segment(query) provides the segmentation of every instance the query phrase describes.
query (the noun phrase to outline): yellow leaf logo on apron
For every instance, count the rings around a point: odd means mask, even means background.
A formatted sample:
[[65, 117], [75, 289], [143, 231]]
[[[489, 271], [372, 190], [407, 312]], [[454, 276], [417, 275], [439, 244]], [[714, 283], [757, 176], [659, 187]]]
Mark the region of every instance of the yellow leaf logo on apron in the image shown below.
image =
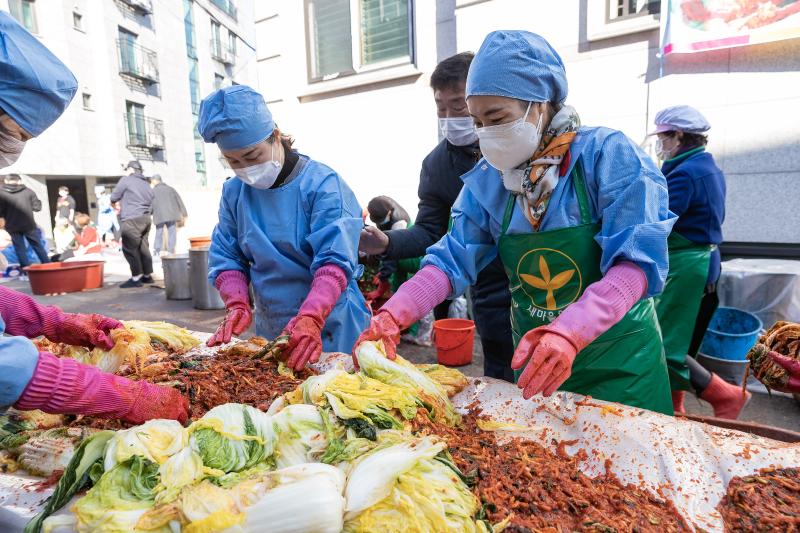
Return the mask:
[[[582, 284], [580, 271], [576, 263], [568, 256], [561, 251], [547, 248], [540, 248], [528, 252], [522, 256], [517, 267], [517, 275], [523, 282], [522, 289], [530, 296], [534, 306], [541, 309], [552, 311], [562, 309], [577, 299], [581, 291]], [[558, 273], [551, 275], [551, 268]], [[538, 267], [536, 272], [533, 267]]]

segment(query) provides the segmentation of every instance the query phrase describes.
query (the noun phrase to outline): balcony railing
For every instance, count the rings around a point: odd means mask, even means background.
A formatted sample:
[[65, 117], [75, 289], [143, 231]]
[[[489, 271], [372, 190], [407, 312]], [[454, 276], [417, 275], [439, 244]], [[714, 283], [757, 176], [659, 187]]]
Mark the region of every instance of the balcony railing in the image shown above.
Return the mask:
[[132, 113], [123, 113], [125, 127], [127, 134], [127, 146], [145, 148], [155, 150], [163, 150], [165, 147], [164, 129], [162, 120], [151, 118], [140, 114]]
[[122, 2], [126, 4], [135, 10], [144, 14], [149, 14], [153, 12], [152, 5], [152, 0], [122, 0]]
[[235, 51], [218, 40], [212, 38], [210, 42], [211, 54], [212, 58], [226, 65], [235, 65], [236, 57]]
[[238, 20], [237, 17], [237, 9], [234, 4], [233, 0], [211, 0], [211, 3], [225, 13], [234, 20]]
[[131, 39], [121, 38], [117, 40], [120, 73], [151, 82], [159, 82], [159, 76], [157, 58], [156, 52], [140, 45]]

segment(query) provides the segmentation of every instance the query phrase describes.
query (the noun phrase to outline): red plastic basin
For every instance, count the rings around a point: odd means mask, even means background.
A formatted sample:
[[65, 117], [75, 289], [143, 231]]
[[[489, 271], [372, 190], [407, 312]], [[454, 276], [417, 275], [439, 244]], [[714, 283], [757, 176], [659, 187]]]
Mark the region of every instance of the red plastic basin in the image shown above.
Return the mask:
[[33, 294], [39, 295], [65, 293], [101, 288], [103, 285], [104, 261], [76, 261], [74, 262], [57, 262], [33, 265], [24, 269], [28, 275]]

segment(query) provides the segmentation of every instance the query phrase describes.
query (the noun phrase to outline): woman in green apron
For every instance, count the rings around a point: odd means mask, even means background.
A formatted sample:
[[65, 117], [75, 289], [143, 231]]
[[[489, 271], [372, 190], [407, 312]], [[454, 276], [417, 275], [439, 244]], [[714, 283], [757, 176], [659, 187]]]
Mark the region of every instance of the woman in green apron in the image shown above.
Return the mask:
[[716, 417], [736, 419], [751, 394], [743, 395], [739, 386], [732, 385], [706, 370], [695, 361], [700, 344], [717, 305], [716, 284], [720, 274], [720, 254], [717, 246], [721, 243], [726, 191], [724, 175], [705, 148], [710, 124], [700, 112], [689, 106], [681, 105], [666, 108], [658, 112], [655, 118], [657, 141], [657, 156], [664, 161], [662, 170], [667, 180], [671, 211], [679, 217], [668, 240], [670, 270], [662, 293], [654, 299], [662, 333], [675, 412], [684, 412], [685, 391], [694, 389], [699, 397], [711, 403]]
[[667, 274], [667, 239], [676, 218], [669, 212], [665, 178], [642, 151], [620, 132], [604, 128], [581, 128], [576, 110], [562, 103], [567, 97], [566, 73], [560, 57], [544, 39], [528, 31], [498, 31], [488, 35], [473, 61], [467, 82], [467, 104], [475, 121], [484, 159], [462, 177], [465, 185], [453, 209], [451, 232], [428, 250], [420, 271], [377, 313], [359, 341], [383, 339], [391, 358], [400, 330], [446, 298], [463, 293], [480, 271], [499, 254], [509, 277], [512, 296], [512, 329], [516, 346], [513, 362], [524, 397], [564, 390], [671, 414], [669, 380], [652, 296], [660, 292]]

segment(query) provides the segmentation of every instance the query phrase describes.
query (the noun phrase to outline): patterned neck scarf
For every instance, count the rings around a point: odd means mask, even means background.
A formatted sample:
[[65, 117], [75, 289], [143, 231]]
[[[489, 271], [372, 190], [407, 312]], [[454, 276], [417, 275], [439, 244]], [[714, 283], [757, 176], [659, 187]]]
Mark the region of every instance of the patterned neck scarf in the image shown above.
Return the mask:
[[535, 231], [539, 231], [540, 226], [547, 209], [552, 193], [559, 181], [559, 167], [568, 151], [580, 125], [580, 119], [574, 107], [564, 105], [554, 116], [543, 135], [538, 148], [525, 167], [521, 182], [521, 187], [519, 191], [523, 200], [523, 212]]

